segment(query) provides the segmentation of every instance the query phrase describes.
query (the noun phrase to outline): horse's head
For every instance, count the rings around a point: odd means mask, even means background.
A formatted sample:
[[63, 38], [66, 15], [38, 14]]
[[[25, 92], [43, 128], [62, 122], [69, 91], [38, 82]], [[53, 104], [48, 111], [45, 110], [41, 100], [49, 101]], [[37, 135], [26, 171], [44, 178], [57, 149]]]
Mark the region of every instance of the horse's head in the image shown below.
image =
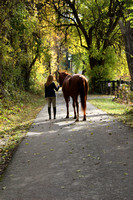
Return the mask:
[[58, 71], [57, 69], [54, 73], [56, 78], [56, 81], [59, 82], [59, 78]]
[[59, 78], [59, 83], [61, 87], [63, 83], [63, 82], [65, 78], [68, 74], [67, 72], [59, 72], [58, 70]]

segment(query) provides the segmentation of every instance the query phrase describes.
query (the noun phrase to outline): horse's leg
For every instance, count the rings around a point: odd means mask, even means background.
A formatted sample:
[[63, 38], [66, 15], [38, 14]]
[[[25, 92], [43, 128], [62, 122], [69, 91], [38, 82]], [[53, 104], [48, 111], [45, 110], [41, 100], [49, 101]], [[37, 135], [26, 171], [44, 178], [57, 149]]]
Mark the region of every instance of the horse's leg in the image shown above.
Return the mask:
[[79, 109], [78, 96], [76, 100], [77, 113], [76, 121], [79, 121]]
[[75, 101], [73, 97], [73, 103], [74, 115], [74, 119], [76, 119], [76, 114], [75, 105]]
[[86, 121], [86, 114], [84, 114], [83, 121]]
[[66, 100], [67, 113], [66, 118], [69, 118], [69, 98], [64, 99]]
[[83, 111], [84, 114], [83, 121], [86, 121], [86, 95], [84, 98], [85, 103], [85, 107]]

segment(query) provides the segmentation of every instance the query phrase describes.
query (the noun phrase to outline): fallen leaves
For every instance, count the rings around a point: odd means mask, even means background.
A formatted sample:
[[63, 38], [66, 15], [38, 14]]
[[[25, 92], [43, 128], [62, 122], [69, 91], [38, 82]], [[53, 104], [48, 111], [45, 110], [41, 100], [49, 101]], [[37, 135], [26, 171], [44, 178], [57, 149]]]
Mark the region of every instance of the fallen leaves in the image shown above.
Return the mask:
[[50, 151], [54, 151], [54, 149], [50, 149]]
[[34, 153], [34, 155], [40, 155], [40, 153]]
[[3, 185], [2, 190], [6, 190], [6, 186], [4, 186]]
[[76, 131], [76, 129], [72, 129], [72, 131]]
[[79, 178], [84, 178], [86, 176], [82, 175], [79, 175]]

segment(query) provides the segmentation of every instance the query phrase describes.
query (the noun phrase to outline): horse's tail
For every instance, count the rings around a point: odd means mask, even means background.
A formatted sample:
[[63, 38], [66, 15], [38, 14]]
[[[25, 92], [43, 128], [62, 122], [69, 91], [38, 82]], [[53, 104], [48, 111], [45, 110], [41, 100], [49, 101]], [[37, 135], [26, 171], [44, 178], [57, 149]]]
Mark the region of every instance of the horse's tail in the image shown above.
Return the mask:
[[86, 113], [85, 114], [86, 110], [86, 104], [88, 89], [88, 82], [86, 78], [82, 78], [82, 88], [81, 86], [80, 91], [81, 105], [82, 109], [84, 112], [85, 115]]

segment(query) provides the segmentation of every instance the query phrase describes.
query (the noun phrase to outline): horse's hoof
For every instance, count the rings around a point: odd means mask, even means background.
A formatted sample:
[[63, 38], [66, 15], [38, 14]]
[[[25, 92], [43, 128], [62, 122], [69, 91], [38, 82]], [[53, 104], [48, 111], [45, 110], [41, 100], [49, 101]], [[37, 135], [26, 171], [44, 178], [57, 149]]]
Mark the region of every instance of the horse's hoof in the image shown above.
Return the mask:
[[66, 119], [70, 118], [68, 117], [70, 116], [66, 116]]
[[79, 119], [76, 119], [75, 122], [79, 122]]
[[86, 121], [86, 114], [83, 118], [83, 121]]
[[84, 116], [83, 121], [86, 121], [86, 117], [85, 118]]

